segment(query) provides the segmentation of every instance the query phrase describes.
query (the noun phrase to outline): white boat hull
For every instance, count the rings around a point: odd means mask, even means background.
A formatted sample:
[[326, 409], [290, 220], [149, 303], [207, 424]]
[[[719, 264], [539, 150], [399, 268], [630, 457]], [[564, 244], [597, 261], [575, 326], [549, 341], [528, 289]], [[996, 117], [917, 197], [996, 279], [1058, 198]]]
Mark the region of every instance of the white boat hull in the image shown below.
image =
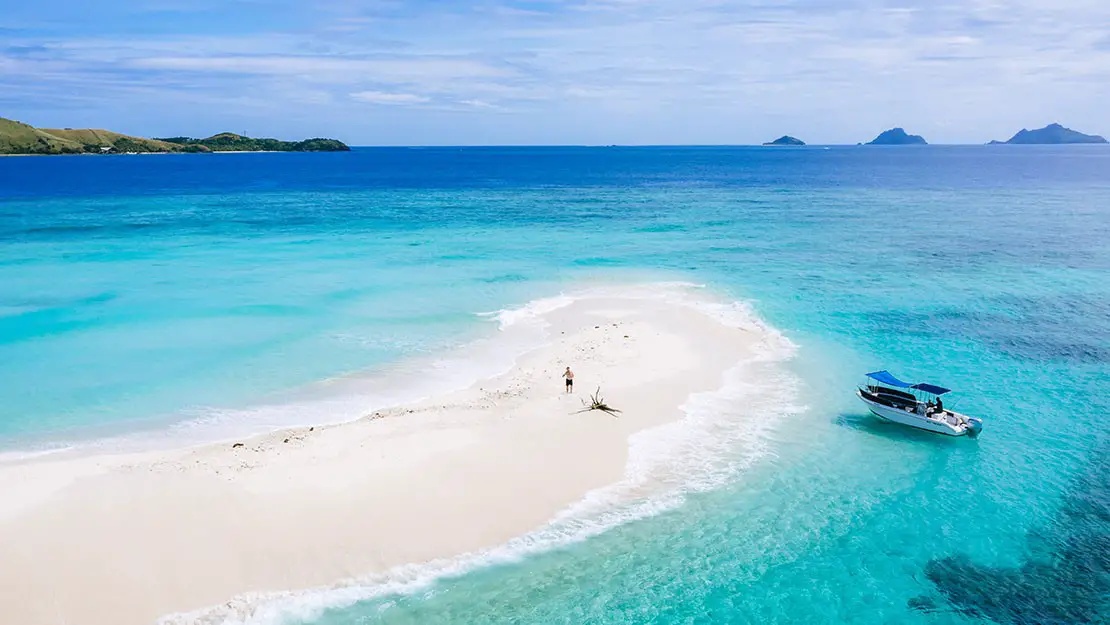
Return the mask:
[[950, 436], [964, 436], [977, 434], [981, 426], [981, 422], [977, 419], [970, 418], [960, 414], [946, 411], [941, 415], [926, 415], [906, 409], [893, 407], [872, 401], [857, 390], [857, 395], [868, 407], [873, 414], [885, 420], [915, 428]]

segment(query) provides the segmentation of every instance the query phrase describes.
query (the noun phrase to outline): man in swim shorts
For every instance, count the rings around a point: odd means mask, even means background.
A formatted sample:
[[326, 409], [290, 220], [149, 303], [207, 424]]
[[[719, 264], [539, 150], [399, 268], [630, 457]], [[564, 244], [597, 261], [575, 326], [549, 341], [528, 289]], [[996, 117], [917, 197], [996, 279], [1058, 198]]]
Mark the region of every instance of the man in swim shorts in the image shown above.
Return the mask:
[[565, 384], [566, 392], [571, 394], [573, 391], [573, 382], [574, 374], [568, 365], [562, 377], [566, 378]]

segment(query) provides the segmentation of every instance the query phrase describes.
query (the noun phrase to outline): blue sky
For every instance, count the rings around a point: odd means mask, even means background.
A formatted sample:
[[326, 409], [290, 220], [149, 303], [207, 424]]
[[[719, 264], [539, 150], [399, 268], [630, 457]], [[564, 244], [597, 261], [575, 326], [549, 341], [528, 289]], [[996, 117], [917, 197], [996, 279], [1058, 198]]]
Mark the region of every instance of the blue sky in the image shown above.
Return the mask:
[[208, 135], [224, 130], [285, 138], [334, 136], [356, 145], [499, 144], [681, 144], [758, 143], [789, 133], [815, 144], [865, 142], [884, 129], [899, 125], [936, 143], [983, 142], [1056, 121], [1082, 131], [1110, 134], [1110, 0], [313, 0], [0, 0], [0, 115], [41, 126], [102, 127], [145, 136]]

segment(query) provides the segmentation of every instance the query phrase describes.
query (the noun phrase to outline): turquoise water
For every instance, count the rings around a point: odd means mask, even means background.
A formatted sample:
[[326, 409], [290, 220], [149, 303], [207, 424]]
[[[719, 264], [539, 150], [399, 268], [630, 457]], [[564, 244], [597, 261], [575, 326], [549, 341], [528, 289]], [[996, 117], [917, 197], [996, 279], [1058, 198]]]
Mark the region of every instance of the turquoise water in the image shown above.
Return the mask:
[[[0, 449], [24, 451], [123, 437], [133, 441], [212, 437], [284, 424], [346, 418], [432, 387], [404, 387], [414, 371], [497, 330], [492, 321], [475, 313], [517, 306], [585, 283], [686, 280], [743, 301], [799, 346], [789, 366], [797, 378], [796, 412], [770, 411], [760, 458], [711, 491], [689, 493], [682, 504], [571, 543], [472, 568], [406, 587], [363, 585], [281, 602], [255, 612], [251, 622], [317, 623], [1075, 623], [1107, 623], [1110, 582], [1110, 425], [1110, 152], [1095, 148], [769, 149], [740, 148], [359, 150], [348, 155], [245, 155], [0, 160]], [[866, 416], [851, 391], [861, 372], [876, 368], [957, 388], [950, 406], [987, 420], [978, 441], [945, 439], [882, 424]], [[496, 354], [482, 354], [475, 369], [501, 367]], [[449, 386], [465, 380], [433, 377], [429, 384]]]

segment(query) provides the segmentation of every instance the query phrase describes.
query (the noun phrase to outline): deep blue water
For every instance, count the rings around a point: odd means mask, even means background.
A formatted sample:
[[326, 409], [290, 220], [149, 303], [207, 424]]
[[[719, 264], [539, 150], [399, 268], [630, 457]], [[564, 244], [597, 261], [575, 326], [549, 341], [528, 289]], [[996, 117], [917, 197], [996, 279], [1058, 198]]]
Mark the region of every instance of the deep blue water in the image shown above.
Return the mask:
[[[752, 301], [757, 312], [801, 347], [790, 366], [801, 382], [797, 400], [809, 409], [780, 418], [765, 442], [769, 453], [722, 488], [690, 495], [681, 507], [574, 544], [438, 582], [414, 595], [380, 597], [313, 615], [309, 623], [343, 623], [1106, 623], [1110, 588], [1110, 446], [1110, 151], [1097, 147], [981, 147], [907, 148], [503, 148], [361, 149], [353, 153], [0, 158], [0, 449], [18, 450], [114, 435], [277, 425], [302, 419], [293, 400], [320, 380], [355, 372], [402, 376], [409, 363], [445, 352], [492, 330], [476, 312], [515, 306], [588, 280], [682, 279], [705, 284], [722, 295]], [[850, 394], [859, 372], [879, 368], [956, 387], [953, 407], [987, 420], [979, 441], [941, 439], [874, 422]], [[338, 419], [395, 398], [376, 395], [370, 388], [334, 404]]]

